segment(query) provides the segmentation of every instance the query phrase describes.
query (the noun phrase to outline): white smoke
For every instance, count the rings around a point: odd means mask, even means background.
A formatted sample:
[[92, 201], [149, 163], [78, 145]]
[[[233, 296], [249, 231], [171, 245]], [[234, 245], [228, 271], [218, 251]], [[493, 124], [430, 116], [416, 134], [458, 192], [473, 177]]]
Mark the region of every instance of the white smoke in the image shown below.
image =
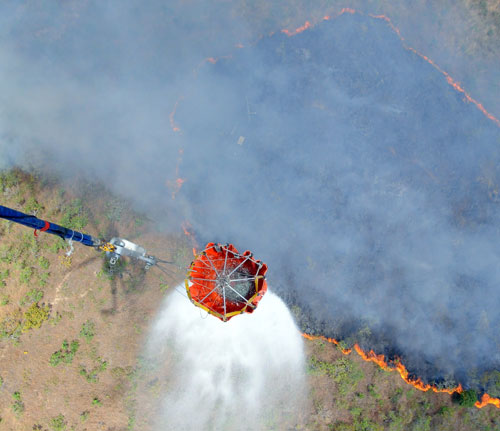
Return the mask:
[[285, 304], [273, 292], [268, 292], [261, 301], [257, 310], [252, 314], [240, 315], [225, 323], [195, 307], [183, 296], [175, 294], [167, 298], [151, 330], [148, 342], [148, 359], [160, 364], [159, 375], [163, 366], [168, 382], [168, 391], [161, 396], [154, 430], [246, 430], [279, 429], [296, 424], [306, 401], [303, 345], [301, 336]]

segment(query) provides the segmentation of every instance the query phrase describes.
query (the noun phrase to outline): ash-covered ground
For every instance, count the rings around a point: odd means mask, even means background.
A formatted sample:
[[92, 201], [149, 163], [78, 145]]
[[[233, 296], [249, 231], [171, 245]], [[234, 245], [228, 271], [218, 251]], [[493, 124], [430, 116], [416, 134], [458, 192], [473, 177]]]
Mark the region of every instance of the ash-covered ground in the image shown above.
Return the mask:
[[347, 14], [291, 37], [277, 33], [246, 49], [202, 66], [191, 86], [185, 90], [175, 118], [183, 132], [184, 158], [181, 172], [187, 177], [181, 197], [191, 204], [190, 218], [196, 231], [222, 242], [226, 237], [246, 246], [270, 265], [269, 277], [284, 298], [301, 309], [297, 313], [305, 331], [357, 342], [380, 353], [401, 356], [411, 371], [432, 381], [451, 383], [455, 379], [478, 386], [469, 373], [499, 368], [500, 362], [498, 333], [500, 298], [497, 287], [500, 279], [499, 156], [500, 128], [451, 86], [436, 68], [403, 46], [398, 36], [383, 20]]

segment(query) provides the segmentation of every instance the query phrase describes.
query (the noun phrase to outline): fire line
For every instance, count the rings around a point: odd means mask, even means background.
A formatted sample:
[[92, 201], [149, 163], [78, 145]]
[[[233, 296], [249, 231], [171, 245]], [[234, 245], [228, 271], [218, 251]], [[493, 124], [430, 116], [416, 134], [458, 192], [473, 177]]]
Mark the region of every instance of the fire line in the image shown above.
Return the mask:
[[[482, 104], [471, 96], [465, 89], [444, 70], [431, 59], [407, 44], [399, 29], [393, 24], [390, 18], [384, 15], [364, 14], [363, 12], [348, 8], [343, 8], [334, 16], [327, 15], [322, 18], [323, 21], [331, 20], [347, 13], [350, 14], [356, 14], [368, 16], [374, 19], [377, 19], [385, 21], [392, 31], [397, 35], [405, 49], [412, 52], [427, 62], [444, 76], [448, 84], [452, 86], [457, 92], [462, 93], [466, 101], [475, 105], [478, 110], [490, 120], [500, 127], [500, 120], [486, 110]], [[314, 26], [310, 21], [306, 21], [305, 24], [293, 30], [284, 29], [280, 31], [290, 37], [301, 33]]]
[[[404, 365], [397, 359], [388, 363], [382, 353], [378, 355], [372, 350], [365, 352], [358, 344], [354, 344], [353, 348], [362, 359], [368, 362], [373, 362], [383, 369], [390, 372], [397, 371], [400, 376], [406, 383], [411, 385], [417, 389], [424, 392], [431, 390], [436, 393], [447, 393], [451, 395], [456, 392], [460, 393], [464, 391], [460, 383], [456, 388], [438, 388], [434, 385], [430, 384], [426, 384], [419, 378], [411, 378], [408, 371]], [[320, 340], [328, 342], [338, 346], [344, 355], [349, 355], [353, 349], [346, 349], [341, 347], [336, 339], [302, 333], [303, 337], [309, 340]], [[489, 404], [493, 405], [500, 409], [500, 399], [492, 397], [485, 392], [480, 401], [475, 402], [475, 407], [482, 408]]]

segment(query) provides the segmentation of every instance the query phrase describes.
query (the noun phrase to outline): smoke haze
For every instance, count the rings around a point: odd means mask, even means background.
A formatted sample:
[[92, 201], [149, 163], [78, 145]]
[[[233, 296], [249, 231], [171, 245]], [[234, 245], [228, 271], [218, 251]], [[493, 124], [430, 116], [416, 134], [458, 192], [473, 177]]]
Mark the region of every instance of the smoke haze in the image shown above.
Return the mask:
[[[223, 2], [199, 3], [74, 2], [54, 10], [31, 4], [1, 6], [0, 55], [0, 150], [3, 165], [31, 165], [70, 176], [79, 173], [99, 180], [165, 219], [171, 230], [187, 219], [202, 240], [233, 242], [238, 249], [250, 249], [271, 267], [267, 275], [278, 293], [303, 309], [302, 323], [305, 330], [358, 341], [379, 352], [401, 354], [410, 370], [430, 379], [453, 377], [467, 381], [466, 370], [485, 370], [500, 367], [499, 313], [500, 305], [499, 128], [449, 85], [440, 72], [404, 46], [386, 21], [359, 14], [345, 14], [290, 38], [279, 31], [248, 44], [249, 22]], [[410, 27], [413, 38], [436, 23], [428, 18]], [[498, 79], [498, 66], [494, 61], [484, 74]], [[449, 56], [444, 64], [460, 69]], [[175, 182], [180, 177], [185, 180], [180, 190]], [[486, 95], [489, 88], [476, 83]]]

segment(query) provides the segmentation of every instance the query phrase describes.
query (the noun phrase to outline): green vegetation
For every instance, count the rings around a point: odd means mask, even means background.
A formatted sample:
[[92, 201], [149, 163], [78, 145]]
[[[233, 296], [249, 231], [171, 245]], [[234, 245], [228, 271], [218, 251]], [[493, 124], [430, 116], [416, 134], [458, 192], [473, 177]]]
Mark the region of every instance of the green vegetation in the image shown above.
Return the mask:
[[97, 357], [99, 358], [96, 359], [97, 365], [92, 368], [92, 369], [88, 371], [83, 367], [80, 368], [80, 375], [82, 375], [88, 382], [93, 383], [97, 382], [99, 378], [99, 374], [107, 369], [107, 362], [101, 358]]
[[95, 335], [95, 324], [92, 320], [87, 320], [82, 326], [80, 333], [80, 336], [84, 338], [88, 343], [92, 340]]
[[41, 268], [46, 270], [49, 268], [50, 264], [49, 260], [43, 256], [40, 256], [38, 259], [38, 263]]
[[67, 246], [67, 244], [62, 238], [50, 236], [52, 237], [48, 238], [48, 242], [47, 249], [53, 253], [57, 254], [60, 250], [64, 250]]
[[85, 411], [80, 414], [80, 420], [83, 424], [89, 417], [90, 413], [89, 411]]
[[22, 330], [22, 332], [26, 332], [31, 329], [40, 327], [44, 321], [48, 319], [49, 315], [49, 306], [40, 306], [36, 303], [34, 303], [24, 312], [24, 320]]
[[24, 206], [24, 211], [28, 214], [37, 214], [38, 212], [39, 211], [43, 209], [43, 206], [32, 196], [30, 196], [27, 200]]
[[9, 295], [5, 294], [2, 294], [0, 297], [0, 305], [3, 306], [8, 305], [10, 303], [10, 299]]
[[65, 206], [65, 211], [60, 221], [61, 225], [68, 228], [79, 231], [83, 230], [88, 223], [88, 217], [86, 212], [83, 207], [82, 199], [75, 199]]
[[492, 371], [484, 373], [481, 378], [481, 384], [486, 390], [486, 392], [492, 396], [500, 398], [500, 371], [496, 370], [492, 370]]
[[65, 420], [65, 417], [61, 414], [59, 414], [59, 415], [51, 419], [49, 423], [51, 430], [56, 431], [64, 431], [66, 428], [67, 424]]
[[23, 315], [19, 309], [16, 309], [6, 314], [2, 321], [0, 321], [0, 338], [11, 338], [15, 339], [19, 337], [21, 333], [21, 324]]
[[454, 402], [458, 404], [463, 407], [473, 407], [475, 403], [478, 399], [477, 394], [474, 390], [470, 389], [460, 393], [456, 392], [454, 393], [452, 398]]
[[14, 401], [13, 402], [11, 406], [12, 409], [14, 413], [17, 417], [19, 417], [23, 414], [25, 410], [25, 406], [22, 400], [21, 393], [17, 391], [13, 393], [12, 397]]
[[313, 356], [309, 359], [308, 370], [309, 374], [325, 374], [331, 378], [337, 385], [338, 390], [340, 394], [347, 394], [347, 392], [355, 389], [360, 380], [364, 379], [364, 374], [358, 365], [350, 359], [346, 357], [340, 358], [331, 363], [330, 362], [322, 361]]
[[32, 289], [21, 299], [20, 304], [21, 306], [28, 305], [39, 302], [43, 297], [45, 293], [41, 290], [37, 289]]
[[10, 272], [8, 268], [0, 270], [0, 288], [2, 285], [5, 286], [7, 278], [8, 280], [10, 273]]
[[120, 221], [127, 204], [123, 201], [117, 198], [114, 198], [107, 202], [105, 213], [105, 216], [111, 221]]
[[102, 403], [100, 399], [97, 396], [93, 398], [92, 403], [93, 406], [102, 406]]
[[3, 192], [16, 186], [19, 184], [21, 171], [17, 169], [12, 169], [10, 170], [4, 171], [0, 173], [0, 191]]
[[437, 414], [445, 417], [448, 417], [452, 415], [452, 411], [450, 407], [446, 405], [445, 406], [441, 406], [438, 411]]
[[32, 276], [33, 276], [33, 270], [30, 266], [26, 266], [20, 270], [19, 280], [23, 283], [28, 285], [29, 284], [30, 284]]
[[49, 272], [43, 272], [39, 274], [39, 276], [38, 283], [40, 287], [44, 287], [47, 285], [50, 274]]
[[79, 343], [77, 340], [73, 340], [70, 345], [67, 340], [64, 340], [62, 344], [61, 349], [53, 353], [49, 361], [51, 366], [56, 366], [61, 363], [71, 363], [75, 355], [79, 348]]

